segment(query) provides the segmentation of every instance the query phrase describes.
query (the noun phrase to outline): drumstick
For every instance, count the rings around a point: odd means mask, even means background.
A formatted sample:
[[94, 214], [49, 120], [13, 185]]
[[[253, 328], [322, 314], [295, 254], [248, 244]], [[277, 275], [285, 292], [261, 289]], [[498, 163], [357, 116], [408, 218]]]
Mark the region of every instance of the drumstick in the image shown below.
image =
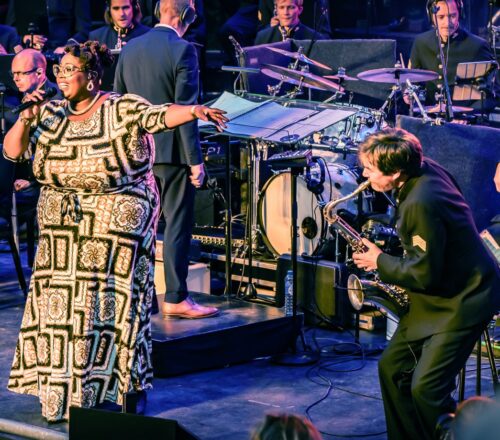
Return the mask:
[[402, 53], [400, 51], [400, 60], [402, 68], [405, 68], [405, 65]]

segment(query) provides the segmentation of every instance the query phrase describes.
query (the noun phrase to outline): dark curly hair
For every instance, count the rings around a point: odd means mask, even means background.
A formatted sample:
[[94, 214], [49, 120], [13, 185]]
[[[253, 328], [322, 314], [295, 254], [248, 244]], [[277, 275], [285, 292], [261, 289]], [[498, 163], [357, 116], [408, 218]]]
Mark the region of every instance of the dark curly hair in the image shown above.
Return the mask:
[[101, 44], [97, 41], [88, 41], [84, 43], [67, 45], [64, 49], [65, 53], [77, 57], [83, 63], [82, 67], [88, 72], [95, 72], [96, 79], [100, 80], [102, 78], [105, 67], [109, 67], [114, 63], [114, 58], [110, 51], [105, 44]]
[[370, 135], [359, 147], [358, 155], [367, 155], [371, 162], [385, 175], [390, 175], [400, 171], [409, 176], [413, 176], [417, 175], [422, 165], [423, 155], [421, 143], [414, 135], [403, 129], [391, 128]]

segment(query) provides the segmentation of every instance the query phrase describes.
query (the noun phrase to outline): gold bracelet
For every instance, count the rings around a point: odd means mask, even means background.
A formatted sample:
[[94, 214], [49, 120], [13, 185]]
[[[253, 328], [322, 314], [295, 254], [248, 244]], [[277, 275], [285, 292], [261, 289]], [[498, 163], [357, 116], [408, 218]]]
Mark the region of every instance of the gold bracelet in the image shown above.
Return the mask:
[[194, 105], [190, 108], [190, 112], [192, 116], [196, 119], [198, 118], [195, 113], [195, 109], [197, 106], [198, 105]]
[[31, 126], [32, 123], [34, 119], [29, 119], [22, 116], [19, 116], [18, 120], [24, 124], [24, 125], [28, 127]]

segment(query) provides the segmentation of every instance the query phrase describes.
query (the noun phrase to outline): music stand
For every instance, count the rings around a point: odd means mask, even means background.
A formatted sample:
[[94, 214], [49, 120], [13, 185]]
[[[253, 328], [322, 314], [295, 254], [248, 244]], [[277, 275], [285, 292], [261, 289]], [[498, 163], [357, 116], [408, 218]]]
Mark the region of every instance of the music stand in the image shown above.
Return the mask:
[[491, 75], [498, 66], [497, 62], [492, 60], [486, 61], [461, 63], [457, 64], [456, 81], [453, 92], [453, 101], [481, 101], [481, 118], [484, 118], [484, 103], [485, 95]]

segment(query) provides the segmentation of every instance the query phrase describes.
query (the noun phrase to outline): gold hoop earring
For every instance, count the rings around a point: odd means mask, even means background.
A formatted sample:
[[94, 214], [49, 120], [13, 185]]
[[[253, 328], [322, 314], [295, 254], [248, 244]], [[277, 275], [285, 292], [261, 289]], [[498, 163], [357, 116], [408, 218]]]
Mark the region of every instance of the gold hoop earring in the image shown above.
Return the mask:
[[94, 90], [94, 85], [93, 81], [89, 81], [86, 87], [87, 91], [89, 91], [90, 92]]

